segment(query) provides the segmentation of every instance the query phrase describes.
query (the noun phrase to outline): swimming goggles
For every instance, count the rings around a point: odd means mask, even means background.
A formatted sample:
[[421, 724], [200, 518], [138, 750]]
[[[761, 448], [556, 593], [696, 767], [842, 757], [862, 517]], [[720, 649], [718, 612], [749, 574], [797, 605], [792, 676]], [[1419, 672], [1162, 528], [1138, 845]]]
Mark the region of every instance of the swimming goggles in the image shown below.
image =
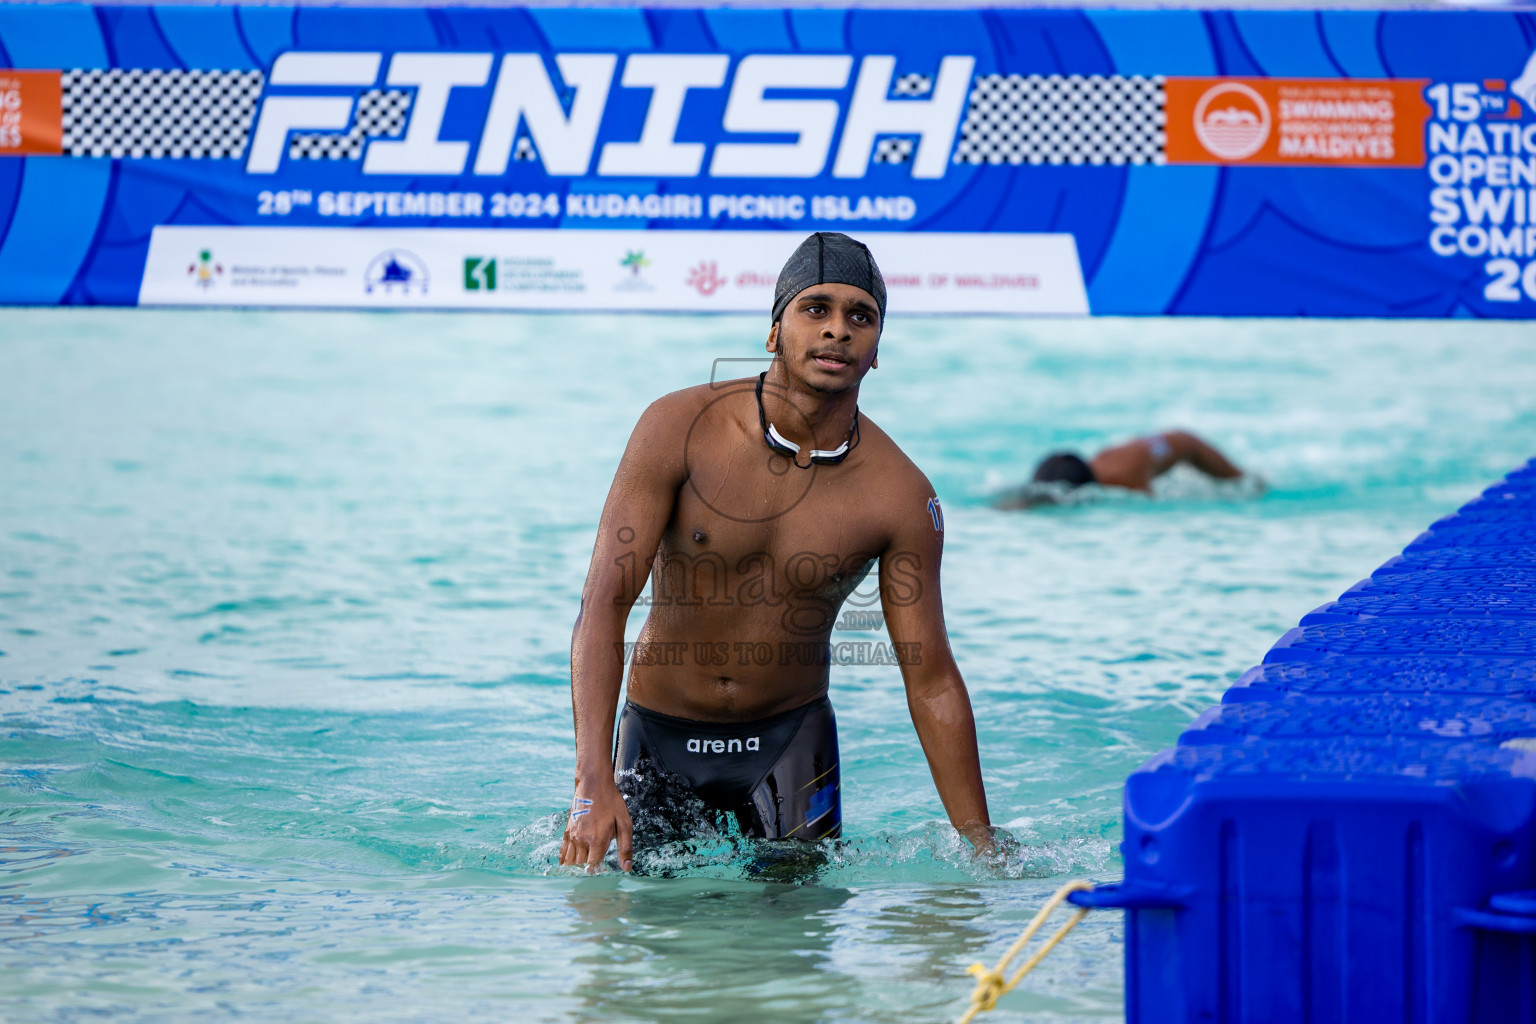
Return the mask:
[[765, 442], [773, 451], [788, 458], [798, 469], [809, 469], [816, 465], [835, 465], [841, 462], [858, 446], [860, 439], [858, 412], [856, 407], [849, 439], [836, 449], [830, 451], [811, 449], [809, 453], [809, 463], [803, 466], [798, 462], [799, 446], [785, 438], [777, 430], [775, 426], [767, 421], [762, 399], [766, 370], [758, 376], [755, 392], [760, 422]]

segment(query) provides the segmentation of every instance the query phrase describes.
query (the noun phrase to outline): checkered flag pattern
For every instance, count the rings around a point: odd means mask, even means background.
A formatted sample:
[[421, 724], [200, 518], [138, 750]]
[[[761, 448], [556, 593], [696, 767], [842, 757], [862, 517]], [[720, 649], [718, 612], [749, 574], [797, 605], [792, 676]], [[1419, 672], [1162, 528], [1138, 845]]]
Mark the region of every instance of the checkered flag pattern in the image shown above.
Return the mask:
[[1163, 76], [993, 75], [976, 77], [953, 162], [975, 164], [1161, 164], [1165, 162], [1165, 93]]
[[398, 137], [405, 128], [411, 97], [408, 91], [371, 89], [364, 92], [358, 98], [351, 126], [346, 133], [296, 133], [291, 137], [288, 151], [291, 159], [360, 160], [366, 139], [382, 137]]
[[893, 90], [896, 95], [905, 96], [918, 96], [928, 94], [932, 88], [932, 77], [925, 75], [913, 73], [899, 76], [895, 81]]
[[901, 164], [910, 159], [915, 148], [915, 144], [913, 138], [885, 138], [878, 141], [873, 158], [875, 163]]
[[73, 69], [62, 72], [62, 152], [67, 156], [125, 158], [239, 158], [244, 154], [264, 79], [262, 71], [220, 71], [141, 69]]

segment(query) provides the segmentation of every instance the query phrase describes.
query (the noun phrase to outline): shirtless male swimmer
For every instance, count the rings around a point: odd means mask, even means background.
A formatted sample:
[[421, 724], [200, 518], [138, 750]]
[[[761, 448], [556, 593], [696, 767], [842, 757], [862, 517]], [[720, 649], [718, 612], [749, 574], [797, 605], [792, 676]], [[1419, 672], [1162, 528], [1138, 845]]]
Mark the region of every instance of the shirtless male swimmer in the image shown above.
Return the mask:
[[[1087, 460], [1075, 452], [1064, 451], [1051, 454], [1037, 464], [1030, 483], [1004, 493], [993, 499], [994, 508], [1023, 509], [1059, 503], [1064, 495], [1089, 484], [1151, 493], [1152, 481], [1179, 465], [1189, 465], [1211, 479], [1236, 480], [1245, 477], [1243, 471], [1210, 443], [1189, 431], [1175, 430], [1139, 438], [1103, 449]], [[1265, 486], [1262, 478], [1253, 476], [1252, 480], [1261, 493]]]
[[[760, 377], [690, 388], [660, 398], [643, 413], [631, 437], [606, 500], [572, 642], [572, 689], [576, 750], [575, 790], [559, 862], [597, 870], [615, 839], [621, 868], [632, 870], [636, 818], [641, 846], [688, 836], [668, 834], [668, 813], [689, 804], [731, 814], [749, 836], [814, 840], [839, 836], [841, 825], [836, 727], [828, 697], [830, 634], [839, 609], [878, 559], [881, 608], [901, 667], [910, 713], [948, 819], [979, 849], [990, 848], [990, 830], [969, 695], [948, 646], [939, 587], [943, 517], [929, 481], [880, 428], [857, 412], [860, 382], [875, 365], [886, 305], [886, 286], [867, 247], [843, 234], [819, 231], [805, 239], [778, 278], [766, 347], [774, 361]], [[627, 698], [613, 735], [623, 672], [625, 619], [651, 574], [653, 604], [630, 659]]]

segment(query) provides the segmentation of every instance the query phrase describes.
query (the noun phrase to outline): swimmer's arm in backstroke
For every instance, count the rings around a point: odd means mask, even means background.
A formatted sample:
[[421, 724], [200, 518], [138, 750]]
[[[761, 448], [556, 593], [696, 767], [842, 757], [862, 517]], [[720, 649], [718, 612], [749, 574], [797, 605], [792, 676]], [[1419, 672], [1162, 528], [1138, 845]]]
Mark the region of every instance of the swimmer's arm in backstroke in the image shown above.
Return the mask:
[[966, 687], [947, 641], [940, 588], [940, 565], [943, 545], [942, 516], [926, 505], [934, 491], [919, 472], [920, 488], [900, 487], [897, 500], [902, 504], [892, 540], [879, 562], [880, 593], [885, 620], [892, 641], [902, 653], [901, 666], [910, 714], [946, 814], [954, 827], [980, 852], [991, 852], [991, 829], [979, 759], [973, 712]]
[[682, 438], [690, 414], [683, 398], [674, 394], [656, 401], [643, 414], [630, 439], [605, 502], [571, 647], [572, 699], [576, 749], [576, 769], [572, 813], [561, 845], [561, 865], [585, 864], [590, 872], [599, 869], [611, 843], [617, 839], [619, 863], [625, 871], [632, 869], [633, 831], [631, 817], [614, 781], [612, 740], [623, 675], [622, 643], [629, 612], [644, 585], [685, 476]]

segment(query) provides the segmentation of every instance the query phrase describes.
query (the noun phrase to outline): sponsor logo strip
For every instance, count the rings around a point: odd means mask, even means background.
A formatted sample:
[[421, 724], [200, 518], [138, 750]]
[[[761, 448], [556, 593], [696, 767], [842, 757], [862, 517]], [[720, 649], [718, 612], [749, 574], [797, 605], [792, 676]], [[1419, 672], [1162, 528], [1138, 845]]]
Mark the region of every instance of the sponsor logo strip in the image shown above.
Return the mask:
[[[805, 236], [803, 231], [655, 231], [439, 228], [221, 227], [161, 226], [155, 227], [138, 298], [142, 304], [417, 308], [639, 310], [753, 313], [767, 315], [781, 262]], [[979, 313], [1082, 314], [1089, 309], [1074, 238], [1068, 234], [882, 232], [865, 236], [886, 276], [891, 313]]]

